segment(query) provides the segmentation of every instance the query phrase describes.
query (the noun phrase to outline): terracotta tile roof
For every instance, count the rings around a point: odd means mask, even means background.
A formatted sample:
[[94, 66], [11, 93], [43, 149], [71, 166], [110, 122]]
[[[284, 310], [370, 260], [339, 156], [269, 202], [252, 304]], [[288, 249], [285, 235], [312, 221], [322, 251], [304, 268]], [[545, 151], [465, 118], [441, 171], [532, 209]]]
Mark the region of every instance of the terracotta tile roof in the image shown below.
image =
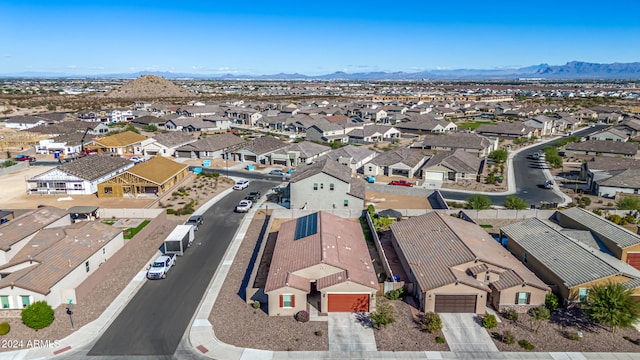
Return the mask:
[[131, 131], [126, 131], [124, 132], [107, 136], [103, 138], [94, 140], [96, 144], [106, 147], [119, 147], [123, 146], [132, 145], [143, 141], [148, 138], [144, 136]]
[[317, 212], [317, 232], [295, 240], [296, 230], [299, 218], [281, 224], [273, 254], [264, 292], [272, 291], [292, 284], [288, 282], [291, 278], [289, 275], [316, 265], [326, 266], [327, 279], [308, 279], [307, 281], [319, 280], [318, 285], [329, 286], [336, 283], [338, 278], [328, 276], [338, 273], [347, 273], [342, 282], [351, 281], [374, 289], [378, 288], [377, 278], [370, 258], [360, 223], [352, 221], [324, 212]]
[[[46, 295], [50, 292], [51, 288], [76, 268], [83, 265], [86, 260], [121, 233], [121, 229], [97, 222], [82, 221], [65, 227], [45, 229], [36, 234], [29, 244], [16, 254], [10, 263], [0, 269], [32, 261], [33, 265], [0, 279], [0, 289], [12, 285]], [[97, 267], [98, 263], [90, 265]]]
[[161, 156], [155, 156], [149, 160], [138, 164], [126, 171], [126, 172], [160, 185], [164, 183], [188, 167], [188, 165], [176, 162], [168, 158]]
[[68, 215], [66, 210], [46, 206], [28, 212], [4, 224], [0, 225], [0, 250], [6, 251], [10, 250], [11, 246], [21, 240], [54, 222]]

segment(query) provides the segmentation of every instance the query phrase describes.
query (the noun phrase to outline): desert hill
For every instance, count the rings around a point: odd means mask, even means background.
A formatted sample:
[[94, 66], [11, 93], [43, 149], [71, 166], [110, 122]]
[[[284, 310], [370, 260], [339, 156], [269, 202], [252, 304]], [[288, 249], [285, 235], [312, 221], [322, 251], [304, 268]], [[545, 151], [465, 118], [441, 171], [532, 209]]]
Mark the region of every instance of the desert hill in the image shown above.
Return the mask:
[[163, 98], [186, 97], [193, 97], [195, 94], [190, 91], [179, 86], [161, 77], [153, 75], [144, 75], [111, 91], [104, 96], [108, 98], [120, 98], [143, 99]]

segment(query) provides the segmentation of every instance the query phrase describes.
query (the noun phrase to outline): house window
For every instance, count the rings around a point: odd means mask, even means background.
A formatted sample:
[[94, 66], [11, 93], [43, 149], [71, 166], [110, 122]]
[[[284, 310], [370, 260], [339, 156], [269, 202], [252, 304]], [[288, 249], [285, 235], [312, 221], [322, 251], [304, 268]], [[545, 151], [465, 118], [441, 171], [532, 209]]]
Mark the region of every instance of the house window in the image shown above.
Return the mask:
[[461, 178], [465, 178], [465, 174], [463, 171], [460, 176]]
[[89, 272], [90, 270], [89, 262], [88, 260], [85, 264], [86, 272]]
[[525, 251], [523, 259], [524, 264], [525, 263], [529, 262], [528, 261], [528, 255]]
[[82, 184], [76, 184], [78, 183], [74, 184], [74, 189], [77, 190], [81, 190], [82, 188]]
[[344, 200], [344, 207], [348, 207], [349, 203], [348, 200]]
[[31, 303], [31, 296], [27, 295], [23, 295], [22, 297], [21, 295], [21, 301], [23, 308], [29, 306]]
[[102, 248], [102, 253], [105, 254], [106, 254], [106, 248]]
[[369, 166], [368, 171], [371, 172], [373, 171], [373, 167], [371, 166]]
[[525, 305], [530, 303], [530, 293], [528, 292], [518, 292], [517, 295], [516, 303], [519, 305]]
[[315, 183], [313, 185], [313, 190], [318, 190], [318, 185], [319, 184]]
[[579, 301], [580, 303], [584, 303], [587, 302], [588, 296], [588, 288], [580, 288], [579, 291]]
[[489, 272], [487, 272], [485, 277], [485, 281], [488, 281], [486, 282], [490, 281], [490, 277], [491, 277]]
[[332, 182], [329, 186], [330, 191], [334, 191], [334, 185]]
[[295, 307], [295, 295], [291, 294], [284, 294], [280, 296], [280, 304], [282, 308], [290, 308]]
[[323, 183], [320, 184], [320, 189], [321, 189], [325, 188], [323, 187]]
[[2, 309], [6, 309], [10, 308], [9, 299], [9, 297], [7, 296], [0, 296], [0, 302]]
[[163, 153], [166, 154], [167, 152], [167, 150], [165, 149], [163, 149]]
[[112, 194], [113, 192], [113, 191], [112, 187], [104, 187], [104, 190], [103, 190], [105, 194]]

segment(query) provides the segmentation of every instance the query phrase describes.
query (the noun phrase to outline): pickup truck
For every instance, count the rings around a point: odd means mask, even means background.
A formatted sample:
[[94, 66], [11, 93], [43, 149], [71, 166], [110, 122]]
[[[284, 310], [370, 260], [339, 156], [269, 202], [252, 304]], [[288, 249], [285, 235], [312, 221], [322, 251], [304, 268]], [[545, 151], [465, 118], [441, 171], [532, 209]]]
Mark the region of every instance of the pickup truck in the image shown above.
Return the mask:
[[166, 278], [167, 273], [171, 267], [175, 265], [176, 254], [171, 253], [159, 256], [150, 266], [147, 272], [147, 279], [162, 279]]

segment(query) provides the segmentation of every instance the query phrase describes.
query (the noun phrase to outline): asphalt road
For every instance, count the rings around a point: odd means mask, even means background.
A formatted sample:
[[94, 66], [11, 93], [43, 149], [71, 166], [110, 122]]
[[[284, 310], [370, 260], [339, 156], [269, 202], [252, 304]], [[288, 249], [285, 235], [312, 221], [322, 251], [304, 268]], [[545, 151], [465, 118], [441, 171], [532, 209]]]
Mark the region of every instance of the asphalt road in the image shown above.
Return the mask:
[[[553, 191], [542, 187], [546, 179], [543, 170], [546, 166], [544, 162], [528, 158], [531, 154], [555, 143], [555, 140], [530, 148], [515, 155], [513, 159], [513, 163], [516, 186], [516, 191], [514, 195], [523, 199], [533, 205], [539, 206], [541, 202], [562, 202], [562, 198]], [[448, 200], [465, 201], [470, 195], [469, 193], [441, 190], [443, 197]], [[597, 125], [576, 132], [572, 135], [583, 137], [607, 127], [609, 125]], [[494, 205], [501, 205], [505, 203], [506, 195], [488, 195]]]
[[174, 354], [223, 256], [239, 226], [244, 215], [233, 212], [234, 207], [249, 191], [258, 190], [264, 193], [275, 185], [271, 181], [253, 181], [246, 190], [233, 192], [216, 203], [204, 214], [204, 224], [200, 226], [192, 246], [186, 251], [184, 256], [178, 257], [175, 267], [167, 274], [167, 278], [162, 280], [147, 280], [137, 293], [88, 352], [87, 356], [122, 356], [141, 355], [167, 357]]

